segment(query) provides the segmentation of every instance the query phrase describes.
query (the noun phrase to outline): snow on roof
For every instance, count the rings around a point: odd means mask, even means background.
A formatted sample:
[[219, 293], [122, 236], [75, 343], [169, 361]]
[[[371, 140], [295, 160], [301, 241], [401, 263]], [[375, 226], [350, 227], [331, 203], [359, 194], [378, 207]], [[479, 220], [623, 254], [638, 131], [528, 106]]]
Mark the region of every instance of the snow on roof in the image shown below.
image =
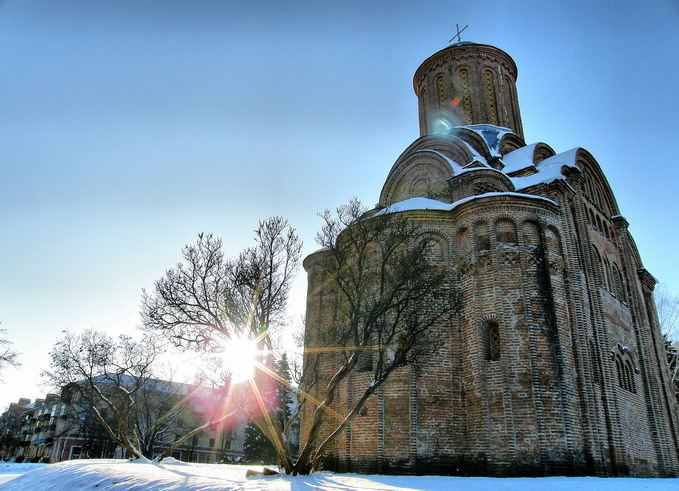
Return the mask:
[[565, 152], [555, 155], [544, 160], [537, 164], [537, 173], [529, 176], [521, 177], [516, 177], [510, 178], [516, 190], [526, 189], [531, 186], [539, 184], [548, 184], [556, 180], [566, 178], [562, 173], [562, 167], [577, 168], [575, 163], [577, 152], [581, 149], [577, 147]]
[[452, 203], [447, 203], [428, 198], [420, 197], [415, 197], [397, 202], [379, 211], [376, 215], [418, 210], [429, 210], [450, 211], [463, 204], [478, 199], [491, 197], [508, 196], [524, 198], [535, 200], [545, 201], [554, 205], [558, 204], [554, 201], [545, 197], [535, 195], [512, 192], [489, 192], [464, 198]]
[[[486, 143], [492, 157], [501, 157], [500, 148], [501, 139], [508, 133], [514, 133], [511, 129], [493, 125], [483, 124], [476, 124], [474, 125], [465, 125], [463, 127], [472, 131], [481, 136]], [[454, 127], [451, 131], [455, 131]]]
[[464, 165], [466, 166], [473, 164], [477, 161], [486, 166], [488, 166], [487, 161], [484, 156], [479, 153], [474, 147], [465, 141], [460, 139], [460, 140], [467, 148], [473, 157], [472, 161], [468, 164]]
[[427, 153], [432, 153], [438, 156], [446, 161], [450, 165], [453, 170], [455, 175], [456, 174], [464, 169], [463, 168], [462, 165], [443, 154], [435, 150], [429, 149], [420, 149], [412, 154]]
[[513, 173], [530, 167], [534, 167], [533, 159], [535, 150], [537, 143], [534, 143], [515, 150], [503, 156], [501, 160], [504, 165], [503, 172], [507, 174]]
[[486, 166], [480, 167], [474, 166], [476, 167], [466, 167], [460, 171], [455, 174], [454, 177], [457, 177], [463, 174], [478, 171], [489, 171], [498, 173], [504, 175], [504, 173], [503, 172], [493, 168], [494, 167]]
[[451, 204], [428, 198], [422, 197], [413, 197], [395, 203], [381, 210], [377, 213], [378, 215], [405, 211], [418, 210], [438, 210], [449, 211], [453, 205]]

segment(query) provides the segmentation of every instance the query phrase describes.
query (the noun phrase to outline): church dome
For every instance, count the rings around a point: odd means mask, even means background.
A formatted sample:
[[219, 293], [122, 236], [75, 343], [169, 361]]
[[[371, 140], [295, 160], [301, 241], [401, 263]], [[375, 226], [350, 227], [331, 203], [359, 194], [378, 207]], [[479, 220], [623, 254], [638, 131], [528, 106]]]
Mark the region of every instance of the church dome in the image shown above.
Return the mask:
[[509, 128], [523, 139], [523, 133], [516, 89], [516, 82], [518, 71], [514, 60], [504, 51], [491, 45], [465, 41], [451, 44], [428, 57], [416, 71], [413, 81], [414, 90], [418, 98], [420, 130], [422, 136], [446, 131], [456, 126], [485, 124]]

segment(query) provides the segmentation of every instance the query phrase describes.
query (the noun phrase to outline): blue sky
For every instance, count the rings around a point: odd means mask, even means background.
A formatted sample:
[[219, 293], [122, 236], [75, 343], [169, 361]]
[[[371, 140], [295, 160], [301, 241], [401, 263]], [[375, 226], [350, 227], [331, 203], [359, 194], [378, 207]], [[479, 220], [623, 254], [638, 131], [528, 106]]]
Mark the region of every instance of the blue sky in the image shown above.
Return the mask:
[[[608, 177], [648, 269], [675, 294], [679, 293], [676, 215], [679, 172], [676, 164], [679, 63], [679, 4], [671, 0], [647, 2], [455, 2], [193, 2], [0, 1], [0, 321], [23, 355], [21, 369], [5, 371], [0, 407], [21, 396], [34, 397], [45, 392], [37, 384], [49, 350], [60, 330], [93, 327], [116, 333], [135, 329], [140, 293], [178, 259], [181, 247], [203, 230], [219, 234], [231, 254], [248, 245], [258, 219], [279, 213], [287, 217], [305, 240], [304, 254], [314, 251], [313, 237], [320, 223], [316, 213], [356, 196], [374, 205], [393, 161], [418, 135], [417, 102], [412, 90], [412, 73], [426, 57], [447, 44], [456, 23], [471, 25], [462, 38], [495, 45], [510, 53], [519, 67], [518, 91], [527, 143], [544, 141], [560, 152], [580, 145], [591, 151]], [[304, 310], [305, 278], [300, 272], [291, 303], [293, 318]]]

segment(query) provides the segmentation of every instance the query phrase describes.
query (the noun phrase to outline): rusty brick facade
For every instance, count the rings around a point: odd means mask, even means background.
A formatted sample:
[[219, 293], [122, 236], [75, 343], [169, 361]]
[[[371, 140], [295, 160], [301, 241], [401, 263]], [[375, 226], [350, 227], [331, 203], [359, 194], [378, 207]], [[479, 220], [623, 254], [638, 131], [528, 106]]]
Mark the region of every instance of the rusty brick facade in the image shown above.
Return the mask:
[[[378, 208], [414, 220], [432, 243], [432, 260], [444, 265], [463, 293], [462, 311], [431, 330], [437, 345], [418, 364], [399, 371], [369, 399], [363, 412], [337, 440], [329, 456], [329, 465], [343, 470], [360, 471], [510, 475], [574, 474], [672, 476], [679, 475], [677, 412], [653, 299], [654, 278], [646, 271], [606, 179], [594, 157], [581, 147], [557, 155], [546, 143], [525, 144], [515, 86], [517, 70], [512, 58], [493, 46], [458, 42], [432, 55], [417, 70], [413, 84], [418, 97], [421, 135], [395, 162], [384, 185]], [[324, 251], [309, 255], [304, 264], [309, 276], [306, 338], [316, 348], [333, 324], [333, 293], [317, 265]], [[370, 373], [356, 372], [342, 384], [334, 411], [345, 415], [363, 386], [369, 383]], [[322, 375], [329, 378], [338, 365], [334, 353], [322, 354]], [[310, 408], [304, 408], [301, 437], [310, 418]]]

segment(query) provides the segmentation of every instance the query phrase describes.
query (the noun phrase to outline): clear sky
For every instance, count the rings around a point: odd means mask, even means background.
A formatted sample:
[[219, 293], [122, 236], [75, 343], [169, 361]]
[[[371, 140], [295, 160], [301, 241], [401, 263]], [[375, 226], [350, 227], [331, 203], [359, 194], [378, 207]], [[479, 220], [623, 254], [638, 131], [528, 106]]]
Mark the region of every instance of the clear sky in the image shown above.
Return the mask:
[[[285, 215], [305, 239], [304, 254], [313, 252], [318, 210], [336, 206], [355, 195], [371, 206], [376, 200], [394, 159], [418, 136], [417, 102], [412, 89], [412, 74], [425, 58], [447, 44], [456, 23], [470, 25], [462, 39], [492, 44], [509, 52], [519, 67], [518, 89], [526, 142], [545, 141], [558, 152], [580, 145], [591, 151], [608, 177], [648, 269], [675, 294], [679, 293], [678, 161], [679, 3], [673, 0], [553, 2], [447, 1], [443, 2], [67, 1], [0, 1], [0, 320], [21, 353], [22, 368], [5, 370], [0, 388], [0, 409], [15, 398], [43, 396], [45, 388], [37, 385], [51, 345], [63, 329], [101, 328], [112, 333], [133, 331], [138, 322], [139, 294], [180, 258], [180, 248], [203, 230], [221, 235], [229, 254], [248, 246], [258, 219], [277, 214]], [[295, 319], [304, 311], [305, 277], [301, 271], [292, 294], [291, 314]]]

